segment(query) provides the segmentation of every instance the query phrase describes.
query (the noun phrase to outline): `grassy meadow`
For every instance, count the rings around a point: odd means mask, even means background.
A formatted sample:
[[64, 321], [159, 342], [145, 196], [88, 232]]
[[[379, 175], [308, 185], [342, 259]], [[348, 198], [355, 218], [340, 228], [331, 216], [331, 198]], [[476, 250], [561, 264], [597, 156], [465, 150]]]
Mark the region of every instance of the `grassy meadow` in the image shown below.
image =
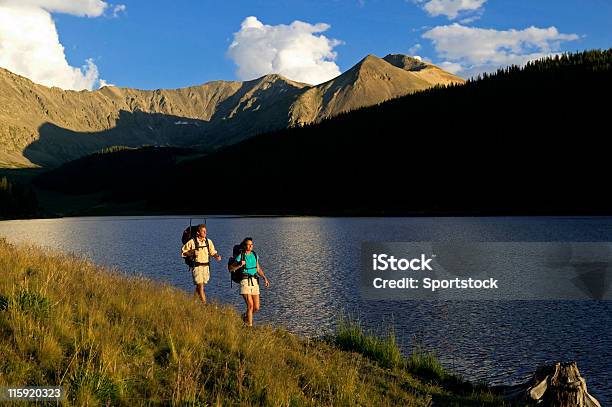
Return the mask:
[[171, 286], [136, 277], [127, 277], [118, 272], [100, 267], [84, 259], [29, 246], [13, 246], [0, 238], [0, 386], [62, 385], [68, 395], [59, 405], [92, 405], [126, 406], [149, 405], [212, 406], [240, 405], [293, 406], [495, 406], [504, 405], [484, 388], [477, 388], [447, 373], [431, 354], [417, 349], [408, 359], [402, 356], [391, 333], [383, 338], [368, 335], [353, 321], [341, 321], [337, 332], [329, 338], [308, 340], [271, 326], [248, 328], [243, 325], [237, 312], [232, 307], [198, 304], [189, 294]]

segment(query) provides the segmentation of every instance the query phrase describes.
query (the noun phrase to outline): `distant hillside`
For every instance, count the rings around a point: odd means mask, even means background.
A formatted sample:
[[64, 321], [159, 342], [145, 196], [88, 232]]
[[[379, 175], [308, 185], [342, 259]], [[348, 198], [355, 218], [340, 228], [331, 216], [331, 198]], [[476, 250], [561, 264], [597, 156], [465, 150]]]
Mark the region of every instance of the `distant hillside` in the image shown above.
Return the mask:
[[94, 91], [65, 91], [36, 84], [27, 79], [0, 68], [0, 167], [55, 166], [114, 145], [137, 147], [142, 145], [215, 148], [233, 143], [264, 132], [315, 122], [354, 108], [376, 104], [389, 99], [439, 84], [462, 83], [462, 79], [406, 56], [400, 57], [415, 61], [416, 68], [401, 67], [369, 55], [353, 68], [331, 81], [317, 86], [292, 81], [275, 74], [246, 82], [216, 81], [181, 89], [148, 91], [110, 86]]
[[[603, 102], [612, 90], [612, 50], [585, 52], [547, 59], [529, 64], [523, 68], [512, 67], [460, 86], [433, 89], [342, 115], [320, 123], [258, 136], [204, 157], [183, 161], [159, 170], [155, 189], [130, 188], [109, 168], [104, 174], [113, 181], [107, 198], [112, 201], [126, 198], [125, 191], [146, 201], [142, 208], [151, 211], [186, 211], [236, 213], [403, 214], [427, 213], [500, 214], [612, 214], [612, 200], [606, 190], [609, 169], [606, 124], [609, 107]], [[83, 182], [88, 173], [81, 167], [65, 166], [40, 177], [39, 185], [69, 193], [79, 184], [87, 190], [95, 192], [97, 185]], [[209, 174], [206, 181], [198, 181], [194, 175], [203, 171]], [[192, 188], [194, 182], [202, 182], [203, 188]]]
[[388, 55], [383, 59], [369, 55], [353, 67], [338, 77], [320, 85], [304, 90], [290, 109], [290, 125], [302, 125], [320, 121], [334, 116], [340, 113], [371, 105], [438, 85], [463, 84], [464, 80], [435, 66], [407, 56], [406, 55]]

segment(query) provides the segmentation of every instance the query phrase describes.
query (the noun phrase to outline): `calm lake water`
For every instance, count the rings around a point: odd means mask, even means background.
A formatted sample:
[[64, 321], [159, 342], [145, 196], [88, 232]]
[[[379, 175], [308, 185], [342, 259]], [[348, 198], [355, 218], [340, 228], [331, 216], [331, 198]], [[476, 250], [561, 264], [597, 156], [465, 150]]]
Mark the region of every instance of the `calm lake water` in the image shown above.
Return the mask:
[[[207, 217], [209, 235], [224, 258], [221, 263], [214, 262], [210, 281], [206, 288], [209, 299], [234, 305], [242, 311], [243, 303], [230, 281], [225, 265], [232, 248], [246, 236], [252, 236], [262, 265], [273, 285], [261, 294], [262, 309], [255, 323], [269, 322], [305, 336], [319, 336], [333, 329], [340, 313], [349, 313], [359, 318], [366, 327], [380, 332], [392, 325], [405, 352], [409, 352], [415, 341], [436, 352], [444, 365], [472, 380], [483, 380], [491, 384], [509, 384], [521, 382], [541, 363], [576, 360], [590, 391], [605, 406], [612, 400], [612, 301], [361, 301], [359, 290], [360, 249], [362, 241], [612, 241], [612, 218], [303, 218], [299, 217], [261, 218]], [[86, 256], [98, 263], [117, 267], [128, 273], [144, 274], [154, 279], [168, 282], [187, 291], [192, 291], [191, 277], [179, 255], [181, 233], [189, 223], [188, 218], [148, 217], [92, 217], [0, 222], [0, 236], [14, 242], [28, 242]]]

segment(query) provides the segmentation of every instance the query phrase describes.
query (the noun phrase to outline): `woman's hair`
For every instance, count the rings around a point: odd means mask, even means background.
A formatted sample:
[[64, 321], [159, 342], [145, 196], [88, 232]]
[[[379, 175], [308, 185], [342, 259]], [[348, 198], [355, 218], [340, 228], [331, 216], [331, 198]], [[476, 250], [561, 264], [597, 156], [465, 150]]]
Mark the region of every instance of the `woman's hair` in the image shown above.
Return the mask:
[[242, 242], [241, 245], [244, 250], [246, 247], [247, 242], [250, 241], [251, 241], [252, 243], [253, 239], [252, 237], [245, 237]]

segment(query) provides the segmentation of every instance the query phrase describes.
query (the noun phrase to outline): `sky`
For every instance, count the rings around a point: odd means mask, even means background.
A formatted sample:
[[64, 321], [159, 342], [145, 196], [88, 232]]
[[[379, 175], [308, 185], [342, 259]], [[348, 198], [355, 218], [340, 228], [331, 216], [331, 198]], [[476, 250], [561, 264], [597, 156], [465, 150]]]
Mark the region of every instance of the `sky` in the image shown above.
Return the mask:
[[348, 69], [370, 53], [382, 57], [390, 53], [400, 53], [418, 57], [466, 78], [512, 64], [522, 65], [530, 60], [559, 53], [612, 47], [612, 2], [608, 0], [299, 0], [292, 1], [238, 0], [211, 1], [203, 0], [119, 0], [115, 2], [99, 0], [0, 0], [0, 66], [45, 85], [69, 89], [94, 89], [107, 84], [143, 89], [176, 88], [201, 84], [213, 80], [251, 80], [269, 73], [278, 73], [297, 81], [316, 84], [329, 80]]

